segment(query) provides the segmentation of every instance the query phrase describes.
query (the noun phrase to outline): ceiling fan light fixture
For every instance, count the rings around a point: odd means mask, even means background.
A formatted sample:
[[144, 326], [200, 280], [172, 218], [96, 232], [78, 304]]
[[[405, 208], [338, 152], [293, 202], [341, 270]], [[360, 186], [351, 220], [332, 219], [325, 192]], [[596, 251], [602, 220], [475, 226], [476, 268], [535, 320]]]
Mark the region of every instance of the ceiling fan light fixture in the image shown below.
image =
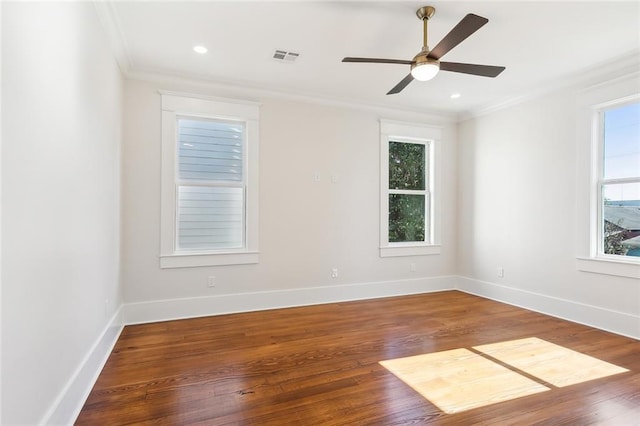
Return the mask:
[[390, 90], [386, 95], [391, 95], [399, 93], [414, 80], [425, 81], [433, 79], [442, 67], [442, 71], [461, 73], [486, 77], [497, 77], [506, 68], [502, 66], [485, 65], [451, 62], [439, 62], [444, 55], [482, 27], [488, 23], [488, 19], [471, 13], [467, 14], [431, 51], [428, 46], [428, 23], [435, 13], [435, 8], [431, 6], [424, 6], [417, 10], [416, 14], [423, 24], [423, 40], [422, 49], [411, 61], [405, 60], [379, 58], [347, 57], [343, 58], [342, 62], [348, 62], [394, 64], [410, 65], [410, 73]]
[[421, 81], [427, 81], [432, 79], [438, 74], [440, 67], [438, 61], [433, 60], [429, 60], [424, 62], [418, 62], [412, 65], [411, 74], [416, 80]]

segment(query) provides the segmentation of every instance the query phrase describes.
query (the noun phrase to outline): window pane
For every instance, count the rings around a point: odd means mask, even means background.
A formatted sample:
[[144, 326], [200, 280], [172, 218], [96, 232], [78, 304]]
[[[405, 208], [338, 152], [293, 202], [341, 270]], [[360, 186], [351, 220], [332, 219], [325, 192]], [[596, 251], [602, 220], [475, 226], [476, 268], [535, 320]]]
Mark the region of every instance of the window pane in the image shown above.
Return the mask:
[[611, 179], [633, 177], [640, 177], [640, 103], [634, 103], [617, 108], [611, 109], [604, 112], [604, 179]]
[[389, 189], [425, 190], [425, 145], [399, 142], [389, 142]]
[[244, 209], [244, 192], [243, 188], [180, 186], [178, 190], [178, 197], [177, 250], [198, 250], [232, 248], [240, 248], [244, 246], [243, 237]]
[[627, 184], [609, 184], [603, 186], [603, 195], [604, 199], [603, 212], [604, 223], [603, 228], [603, 253], [627, 256], [640, 256], [640, 183], [629, 183]]
[[425, 195], [394, 194], [389, 194], [389, 242], [406, 242], [425, 241]]
[[178, 152], [179, 158], [178, 162], [179, 178], [189, 180], [228, 181], [234, 181], [238, 182], [243, 180], [243, 141], [244, 123], [204, 120], [188, 119], [180, 118], [178, 122]]

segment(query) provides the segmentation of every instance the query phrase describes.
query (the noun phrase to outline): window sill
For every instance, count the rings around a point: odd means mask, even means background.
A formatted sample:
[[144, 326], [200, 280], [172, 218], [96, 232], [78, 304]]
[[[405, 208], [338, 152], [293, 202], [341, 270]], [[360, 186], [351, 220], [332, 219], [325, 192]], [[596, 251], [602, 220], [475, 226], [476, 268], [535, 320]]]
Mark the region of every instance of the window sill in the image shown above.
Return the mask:
[[193, 267], [216, 266], [247, 264], [255, 264], [259, 263], [259, 252], [235, 252], [231, 253], [182, 254], [160, 255], [160, 268], [184, 268]]
[[640, 279], [640, 263], [614, 259], [594, 258], [577, 258], [577, 269], [581, 271], [601, 274], [625, 277], [630, 278]]
[[392, 257], [411, 256], [434, 255], [439, 255], [441, 252], [441, 245], [423, 245], [421, 246], [394, 246], [380, 247], [380, 257]]

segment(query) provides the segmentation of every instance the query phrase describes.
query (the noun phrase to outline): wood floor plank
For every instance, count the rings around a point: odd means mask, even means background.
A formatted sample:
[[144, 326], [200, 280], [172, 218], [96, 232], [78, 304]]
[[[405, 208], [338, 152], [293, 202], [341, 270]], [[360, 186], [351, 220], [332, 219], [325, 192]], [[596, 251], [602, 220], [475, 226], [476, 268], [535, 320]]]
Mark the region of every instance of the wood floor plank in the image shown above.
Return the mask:
[[[77, 420], [78, 425], [302, 425], [501, 424], [594, 424], [637, 425], [640, 414], [640, 345], [639, 341], [456, 291], [208, 317], [129, 326], [125, 327]], [[584, 382], [451, 414], [447, 414], [380, 365], [379, 361], [474, 347], [527, 338], [537, 338], [630, 370], [617, 375]]]

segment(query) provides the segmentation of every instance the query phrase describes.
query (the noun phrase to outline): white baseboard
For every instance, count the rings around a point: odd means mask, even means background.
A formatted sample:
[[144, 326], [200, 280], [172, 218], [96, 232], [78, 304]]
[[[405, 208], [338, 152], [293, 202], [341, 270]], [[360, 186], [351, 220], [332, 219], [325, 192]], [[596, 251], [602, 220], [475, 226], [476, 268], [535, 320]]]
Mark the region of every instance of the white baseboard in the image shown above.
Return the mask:
[[442, 277], [422, 278], [415, 279], [340, 285], [283, 290], [175, 299], [124, 304], [124, 317], [126, 325], [187, 318], [300, 306], [415, 294], [455, 289], [457, 280], [456, 276], [446, 276]]
[[284, 290], [164, 300], [124, 304], [113, 317], [74, 373], [65, 387], [44, 417], [41, 424], [52, 425], [64, 425], [73, 424], [110, 354], [125, 324], [135, 324], [234, 313], [388, 297], [452, 290], [457, 290], [604, 330], [640, 340], [640, 316], [625, 313], [492, 283], [459, 276], [437, 277], [329, 286]]
[[320, 287], [287, 290], [177, 299], [125, 304], [116, 312], [47, 412], [39, 424], [46, 425], [69, 425], [73, 424], [105, 364], [125, 324], [126, 325], [240, 312], [244, 312], [327, 303], [423, 293], [456, 289], [456, 276], [441, 277]]
[[464, 292], [523, 308], [596, 328], [640, 340], [640, 316], [612, 310], [546, 295], [465, 277], [458, 277], [457, 289]]
[[73, 425], [106, 362], [124, 326], [122, 319], [122, 305], [109, 321], [101, 334], [87, 353], [51, 406], [40, 422], [41, 425]]

